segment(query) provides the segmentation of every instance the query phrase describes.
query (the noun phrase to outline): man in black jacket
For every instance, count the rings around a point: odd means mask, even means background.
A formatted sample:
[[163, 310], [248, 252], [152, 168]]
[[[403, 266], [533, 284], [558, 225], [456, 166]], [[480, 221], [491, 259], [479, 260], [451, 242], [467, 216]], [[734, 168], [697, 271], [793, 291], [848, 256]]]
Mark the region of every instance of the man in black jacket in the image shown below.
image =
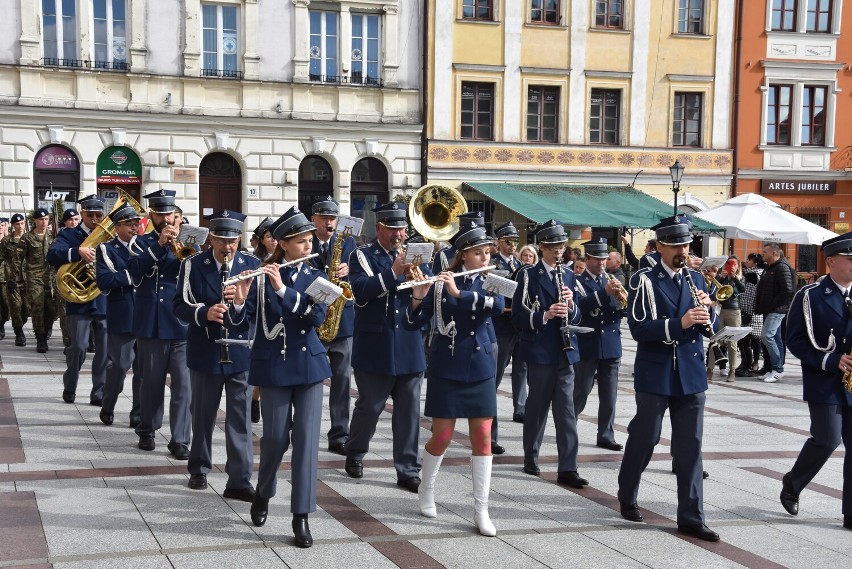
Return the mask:
[[763, 256], [768, 265], [757, 287], [755, 295], [755, 313], [764, 315], [764, 322], [761, 337], [761, 341], [768, 349], [770, 369], [763, 377], [764, 382], [773, 383], [780, 381], [783, 377], [785, 348], [781, 326], [795, 291], [796, 273], [786, 259], [780, 245], [771, 242], [763, 247]]

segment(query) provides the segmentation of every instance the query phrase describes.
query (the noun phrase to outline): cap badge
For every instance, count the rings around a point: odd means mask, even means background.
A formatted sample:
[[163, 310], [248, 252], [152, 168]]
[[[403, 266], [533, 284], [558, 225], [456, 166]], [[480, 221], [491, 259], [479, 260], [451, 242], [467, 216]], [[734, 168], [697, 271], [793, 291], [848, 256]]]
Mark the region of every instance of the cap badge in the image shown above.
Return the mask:
[[224, 218], [228, 218], [229, 217], [229, 213], [228, 210], [224, 210], [222, 215]]

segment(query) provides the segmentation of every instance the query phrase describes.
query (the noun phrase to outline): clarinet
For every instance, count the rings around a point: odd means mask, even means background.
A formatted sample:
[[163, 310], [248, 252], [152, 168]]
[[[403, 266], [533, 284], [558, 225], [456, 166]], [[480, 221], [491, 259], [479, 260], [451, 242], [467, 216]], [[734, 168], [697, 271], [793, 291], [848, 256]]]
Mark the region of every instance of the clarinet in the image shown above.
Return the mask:
[[[569, 321], [567, 317], [563, 317], [560, 327], [560, 331], [562, 336], [563, 347], [563, 351], [569, 352], [574, 350], [570, 336], [571, 332], [569, 328]], [[559, 303], [566, 303], [562, 291], [563, 287], [563, 268], [561, 263], [557, 263], [555, 267], [555, 278]]]
[[[698, 295], [698, 290], [689, 272], [689, 270], [685, 265], [685, 259], [680, 267], [678, 267], [683, 277], [689, 288], [690, 294], [693, 300], [694, 307], [703, 308], [709, 315], [710, 313], [709, 308], [700, 302]], [[713, 329], [711, 323], [709, 322], [699, 327], [701, 328], [701, 333], [708, 338], [713, 335]]]
[[[221, 303], [227, 305], [227, 302], [225, 298], [225, 282], [229, 277], [228, 263], [229, 259], [228, 253], [226, 251], [220, 270], [220, 276], [222, 283], [222, 294]], [[221, 344], [220, 351], [220, 364], [229, 364], [233, 363], [230, 358], [229, 353], [229, 346], [227, 341]], [[222, 337], [224, 340], [228, 340], [228, 330], [223, 321], [222, 328]]]

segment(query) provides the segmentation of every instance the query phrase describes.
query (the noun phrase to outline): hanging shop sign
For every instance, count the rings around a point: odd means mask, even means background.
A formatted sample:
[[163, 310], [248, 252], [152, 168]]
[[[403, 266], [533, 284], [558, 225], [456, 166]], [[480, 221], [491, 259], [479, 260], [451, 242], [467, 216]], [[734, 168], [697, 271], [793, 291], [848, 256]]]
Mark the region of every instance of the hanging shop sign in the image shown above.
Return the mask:
[[141, 162], [137, 154], [126, 147], [108, 147], [99, 155], [96, 166], [96, 180], [98, 184], [141, 184], [142, 171]]

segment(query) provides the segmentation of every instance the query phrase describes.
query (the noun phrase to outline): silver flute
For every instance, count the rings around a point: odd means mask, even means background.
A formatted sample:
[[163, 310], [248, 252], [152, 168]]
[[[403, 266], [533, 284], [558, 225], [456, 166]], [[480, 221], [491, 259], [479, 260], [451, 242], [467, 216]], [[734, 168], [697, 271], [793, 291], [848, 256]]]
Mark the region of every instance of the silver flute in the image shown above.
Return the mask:
[[[223, 281], [223, 287], [226, 287], [235, 284], [244, 280], [253, 279], [263, 274], [264, 272], [263, 268], [258, 268], [258, 269], [240, 274]], [[296, 265], [302, 262], [318, 257], [319, 253], [313, 253], [313, 254], [277, 265], [276, 265], [278, 269]]]
[[[431, 284], [438, 281], [437, 275], [432, 277], [428, 277], [422, 280], [412, 280], [406, 281], [398, 285], [396, 290], [404, 290], [426, 284]], [[496, 265], [490, 265], [476, 269], [453, 273], [453, 277], [465, 276], [496, 269]]]

